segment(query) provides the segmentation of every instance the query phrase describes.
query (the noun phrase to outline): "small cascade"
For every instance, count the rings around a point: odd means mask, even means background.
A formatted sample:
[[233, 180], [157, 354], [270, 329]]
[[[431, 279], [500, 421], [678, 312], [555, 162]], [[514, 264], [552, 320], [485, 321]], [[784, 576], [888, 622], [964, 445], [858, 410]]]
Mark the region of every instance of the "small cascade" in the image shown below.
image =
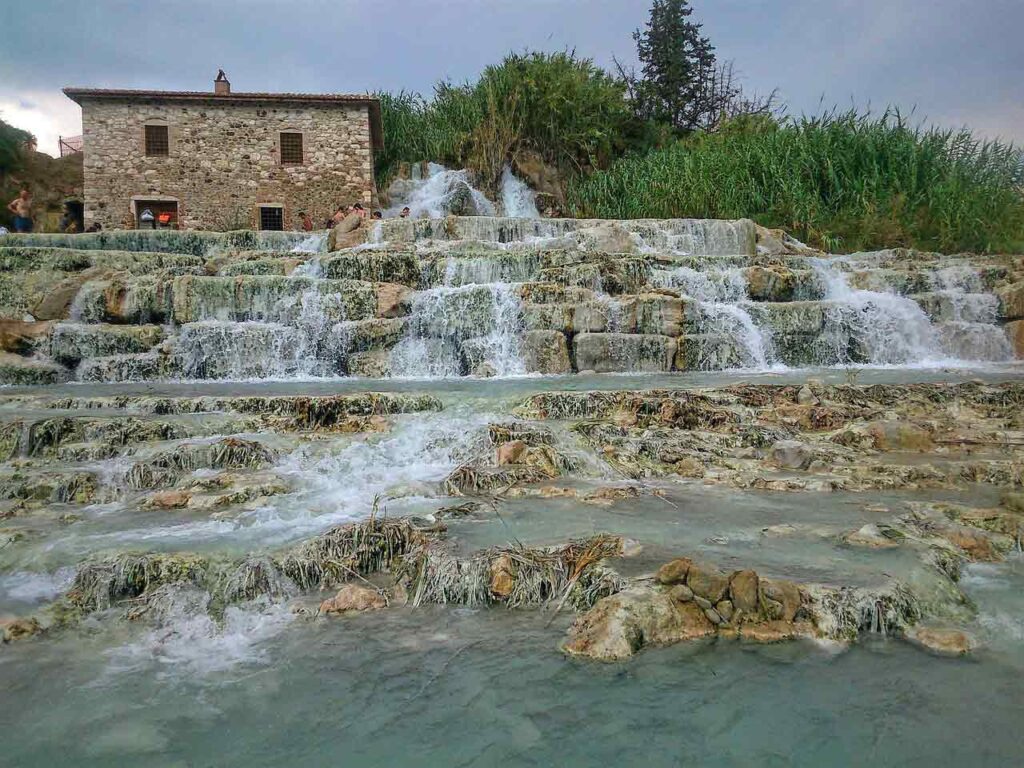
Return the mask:
[[417, 377], [454, 377], [468, 374], [506, 376], [525, 374], [521, 350], [523, 323], [521, 302], [514, 286], [505, 283], [429, 288], [416, 295], [405, 337], [390, 351], [390, 368], [395, 375]]
[[679, 267], [671, 270], [654, 270], [651, 282], [661, 287], [678, 289], [686, 296], [694, 300], [697, 312], [697, 331], [701, 335], [697, 366], [702, 370], [726, 368], [766, 368], [774, 361], [770, 333], [756, 324], [748, 309], [749, 304], [744, 273], [739, 268], [711, 271], [699, 271], [690, 267]]
[[846, 271], [838, 268], [840, 260], [808, 259], [824, 288], [825, 326], [817, 343], [820, 362], [827, 364], [865, 363], [879, 365], [913, 365], [964, 360], [1007, 360], [1013, 355], [1004, 333], [995, 325], [999, 305], [995, 296], [981, 292], [982, 286], [977, 272], [965, 264], [939, 268], [929, 276], [934, 292], [917, 300], [893, 292], [852, 288]]
[[938, 336], [927, 315], [914, 300], [892, 293], [852, 288], [845, 272], [835, 268], [827, 259], [809, 259], [811, 264], [824, 288], [825, 299], [828, 303], [825, 310], [825, 326], [818, 343], [821, 360], [824, 364], [847, 364], [861, 362], [882, 365], [920, 363], [941, 358]]
[[293, 247], [290, 251], [298, 253], [317, 253], [326, 251], [327, 241], [327, 232], [316, 233], [311, 234]]
[[442, 218], [452, 213], [463, 215], [492, 216], [496, 214], [495, 205], [481, 192], [471, 185], [468, 170], [450, 170], [439, 164], [429, 163], [426, 179], [405, 182], [408, 192], [404, 195], [393, 195], [393, 204], [385, 214], [389, 217], [397, 216], [404, 207], [410, 207], [410, 217]]
[[504, 210], [504, 215], [508, 217], [536, 219], [541, 217], [536, 204], [536, 193], [523, 181], [514, 175], [510, 166], [506, 165], [502, 172], [500, 189], [502, 206]]

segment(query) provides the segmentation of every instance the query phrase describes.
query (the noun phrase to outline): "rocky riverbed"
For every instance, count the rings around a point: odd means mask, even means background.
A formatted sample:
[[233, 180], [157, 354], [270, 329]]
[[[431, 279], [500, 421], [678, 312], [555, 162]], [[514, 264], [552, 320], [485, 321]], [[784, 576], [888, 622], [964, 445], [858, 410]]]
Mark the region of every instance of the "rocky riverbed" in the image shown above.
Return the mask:
[[[271, 759], [322, 762], [346, 753], [368, 762], [424, 764], [506, 760], [581, 761], [653, 740], [665, 753], [650, 762], [827, 762], [837, 754], [889, 764], [967, 753], [934, 746], [952, 725], [1000, 724], [983, 750], [985, 761], [1009, 760], [1021, 700], [1006, 682], [1022, 672], [1021, 540], [1024, 530], [1024, 383], [1014, 354], [1021, 267], [1018, 257], [972, 259], [899, 251], [831, 257], [744, 222], [562, 222], [476, 218], [387, 223], [361, 247], [329, 254], [317, 238], [251, 233], [124, 233], [0, 242], [4, 389], [0, 391], [0, 660], [6, 754], [16, 765], [53, 762], [52, 728], [70, 734], [79, 764], [195, 759], [250, 765], [261, 742]], [[687, 714], [678, 752], [662, 738]], [[609, 724], [580, 742], [580, 718]], [[438, 740], [431, 755], [409, 757], [432, 732]], [[899, 723], [898, 747], [886, 743], [885, 722]], [[831, 739], [808, 723], [828, 719]], [[984, 716], [962, 703], [985, 702]]]

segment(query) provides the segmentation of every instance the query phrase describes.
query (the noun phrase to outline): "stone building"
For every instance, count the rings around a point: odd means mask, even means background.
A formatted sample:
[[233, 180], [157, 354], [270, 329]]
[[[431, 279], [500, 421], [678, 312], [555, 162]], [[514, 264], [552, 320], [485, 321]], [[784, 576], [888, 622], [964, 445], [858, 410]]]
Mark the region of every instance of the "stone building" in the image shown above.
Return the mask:
[[157, 226], [174, 226], [187, 229], [298, 229], [300, 210], [309, 213], [318, 229], [340, 204], [375, 204], [374, 151], [383, 148], [379, 100], [367, 95], [232, 92], [226, 77], [219, 73], [213, 92], [185, 92], [64, 88], [64, 93], [82, 107], [84, 146], [84, 213], [86, 226], [98, 222], [105, 228], [120, 227], [129, 213], [138, 226], [152, 226], [142, 212], [150, 210]]

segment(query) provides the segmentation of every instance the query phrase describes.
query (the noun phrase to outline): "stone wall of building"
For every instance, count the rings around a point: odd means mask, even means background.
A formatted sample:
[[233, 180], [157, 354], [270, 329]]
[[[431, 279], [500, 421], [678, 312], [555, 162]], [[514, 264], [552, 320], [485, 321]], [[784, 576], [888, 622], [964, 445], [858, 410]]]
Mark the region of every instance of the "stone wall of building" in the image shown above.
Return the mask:
[[[343, 103], [231, 102], [227, 103], [93, 99], [83, 100], [85, 225], [98, 222], [106, 228], [119, 227], [126, 214], [134, 211], [133, 199], [176, 199], [180, 228], [221, 230], [258, 227], [259, 204], [281, 204], [285, 229], [299, 228], [298, 211], [308, 211], [319, 228], [338, 205], [359, 202], [370, 204], [376, 200], [368, 105]], [[300, 132], [303, 136], [303, 164], [281, 165], [279, 149], [280, 132]], [[168, 125], [169, 156], [147, 156], [145, 152], [145, 125]]]

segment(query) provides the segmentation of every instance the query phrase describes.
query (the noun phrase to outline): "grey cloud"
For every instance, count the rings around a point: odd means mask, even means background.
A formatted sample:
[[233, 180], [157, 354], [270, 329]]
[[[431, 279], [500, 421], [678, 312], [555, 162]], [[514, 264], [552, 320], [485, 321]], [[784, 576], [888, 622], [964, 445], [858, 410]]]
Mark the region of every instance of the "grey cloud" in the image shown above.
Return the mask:
[[[123, 1], [65, 2], [40, 0], [30, 3], [4, 3], [0, 13], [0, 97], [57, 89], [67, 85], [207, 89], [218, 66], [225, 68], [237, 88], [255, 90], [353, 91], [402, 88], [428, 92], [437, 79], [466, 80], [510, 50], [571, 48], [610, 67], [613, 55], [628, 60], [633, 56], [632, 30], [645, 22], [648, 0], [380, 0], [371, 4], [344, 0], [280, 3], [269, 0], [178, 1], [166, 15], [158, 6]], [[696, 11], [723, 58], [734, 59], [749, 88], [763, 92], [779, 87], [792, 112], [815, 112], [823, 98], [826, 104], [916, 107], [919, 116], [959, 125], [977, 114], [982, 129], [1024, 141], [1018, 106], [1024, 101], [1024, 47], [1017, 42], [1024, 25], [1024, 4], [1017, 0], [695, 0]]]

